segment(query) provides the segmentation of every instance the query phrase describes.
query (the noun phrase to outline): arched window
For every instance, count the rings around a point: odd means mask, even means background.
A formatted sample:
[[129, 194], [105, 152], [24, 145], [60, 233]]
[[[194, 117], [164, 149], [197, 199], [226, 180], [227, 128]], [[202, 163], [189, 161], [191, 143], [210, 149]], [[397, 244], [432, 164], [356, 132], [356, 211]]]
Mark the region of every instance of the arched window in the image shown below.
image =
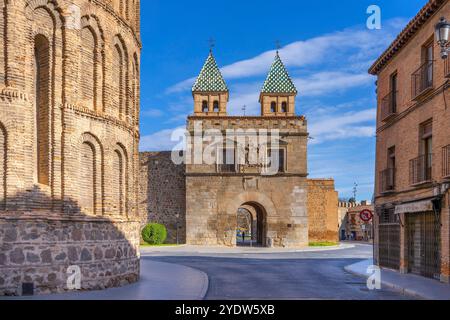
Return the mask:
[[127, 194], [128, 186], [128, 164], [127, 155], [124, 149], [121, 145], [118, 145], [117, 149], [115, 150], [114, 155], [113, 168], [115, 177], [114, 182], [114, 196], [115, 200], [113, 213], [117, 213], [123, 215], [127, 212], [128, 208], [128, 192]]
[[82, 137], [82, 141], [79, 154], [81, 167], [83, 169], [79, 171], [78, 183], [79, 195], [79, 206], [83, 213], [88, 214], [102, 214], [103, 212], [103, 149], [97, 137], [89, 133], [84, 133]]
[[276, 102], [271, 102], [271, 107], [270, 111], [273, 113], [276, 113]]
[[287, 102], [282, 102], [281, 111], [281, 112], [286, 113], [287, 113]]
[[139, 82], [140, 84], [139, 75], [139, 66], [138, 59], [136, 54], [134, 54], [133, 65], [133, 82], [132, 86], [133, 96], [133, 115], [136, 127], [138, 124], [139, 126], [139, 89], [140, 91]]
[[1, 123], [0, 124], [0, 210], [4, 210], [5, 206], [6, 194], [6, 177], [7, 151], [7, 140], [6, 131]]
[[219, 106], [219, 102], [218, 101], [214, 101], [213, 106], [213, 108], [214, 112], [218, 113], [220, 110]]
[[80, 185], [80, 200], [79, 204], [83, 212], [89, 214], [95, 214], [97, 210], [96, 209], [96, 188], [97, 184], [96, 165], [96, 151], [94, 146], [89, 142], [83, 142], [81, 150], [81, 168], [84, 168], [81, 170]]
[[123, 42], [119, 36], [117, 36], [114, 41], [115, 41], [115, 45], [113, 61], [113, 84], [112, 82], [113, 90], [113, 106], [117, 106], [115, 112], [119, 119], [124, 120], [125, 116], [129, 116], [128, 101], [126, 93], [126, 89], [128, 85], [128, 80], [127, 75], [128, 71], [127, 64], [128, 66], [127, 51]]
[[207, 113], [209, 111], [208, 104], [208, 103], [205, 99], [202, 103], [202, 111], [203, 113]]
[[35, 53], [34, 60], [34, 73], [35, 77], [34, 81], [35, 105], [35, 121], [37, 165], [36, 175], [38, 183], [46, 185], [49, 185], [50, 160], [49, 155], [50, 152], [49, 147], [49, 129], [50, 105], [49, 101], [50, 87], [50, 47], [48, 39], [42, 35], [38, 35], [35, 37], [34, 46]]
[[95, 36], [92, 30], [88, 27], [84, 27], [81, 32], [82, 45], [81, 48], [82, 52], [81, 67], [82, 72], [81, 87], [81, 93], [83, 104], [87, 107], [92, 109], [96, 109], [97, 83], [96, 57], [97, 51], [97, 41]]

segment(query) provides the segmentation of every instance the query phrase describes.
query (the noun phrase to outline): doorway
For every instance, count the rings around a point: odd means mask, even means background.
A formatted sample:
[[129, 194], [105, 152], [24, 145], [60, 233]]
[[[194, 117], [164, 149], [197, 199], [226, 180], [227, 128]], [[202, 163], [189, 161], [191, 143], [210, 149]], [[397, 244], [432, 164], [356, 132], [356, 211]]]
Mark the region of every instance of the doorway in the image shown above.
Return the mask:
[[245, 203], [239, 208], [237, 213], [236, 242], [237, 246], [258, 247], [262, 247], [266, 246], [266, 217], [265, 212], [263, 207], [258, 204], [254, 203]]
[[425, 212], [421, 213], [407, 214], [408, 257], [408, 272], [431, 278], [439, 279], [440, 275], [440, 223], [434, 212]]

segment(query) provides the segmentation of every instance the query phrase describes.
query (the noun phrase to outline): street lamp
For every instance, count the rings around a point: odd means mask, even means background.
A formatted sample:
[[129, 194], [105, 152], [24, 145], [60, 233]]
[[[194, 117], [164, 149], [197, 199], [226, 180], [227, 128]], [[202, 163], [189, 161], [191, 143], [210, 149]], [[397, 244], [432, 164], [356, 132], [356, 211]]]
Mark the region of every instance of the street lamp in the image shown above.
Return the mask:
[[441, 48], [441, 55], [442, 59], [447, 59], [450, 51], [450, 47], [447, 46], [450, 44], [449, 40], [450, 32], [450, 24], [443, 16], [435, 27], [435, 37], [437, 42]]

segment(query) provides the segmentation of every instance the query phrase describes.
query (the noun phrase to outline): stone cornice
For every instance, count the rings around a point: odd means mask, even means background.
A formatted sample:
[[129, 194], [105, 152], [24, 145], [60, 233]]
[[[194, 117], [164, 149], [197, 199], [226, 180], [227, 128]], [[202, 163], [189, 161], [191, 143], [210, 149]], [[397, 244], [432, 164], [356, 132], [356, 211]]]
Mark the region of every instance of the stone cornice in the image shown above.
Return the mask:
[[16, 210], [14, 211], [1, 211], [0, 220], [28, 220], [37, 221], [35, 220], [44, 221], [56, 221], [79, 222], [87, 222], [110, 223], [140, 223], [139, 219], [128, 218], [121, 216], [110, 215], [98, 216], [89, 216], [81, 214], [71, 214], [55, 213], [47, 211], [38, 212], [36, 211], [24, 211]]
[[18, 89], [11, 87], [4, 87], [0, 89], [0, 97], [3, 99], [7, 99], [11, 101], [16, 100], [28, 102], [29, 101], [29, 97], [26, 93], [21, 91]]
[[[136, 130], [135, 130], [134, 126], [130, 125], [124, 121], [118, 119], [112, 116], [105, 114], [101, 112], [95, 111], [85, 107], [66, 103], [61, 106], [62, 109], [75, 111], [74, 112], [77, 114], [110, 124], [112, 124], [116, 126], [126, 130], [132, 133], [136, 134]], [[137, 131], [138, 136], [140, 131]]]
[[185, 175], [187, 177], [254, 177], [267, 178], [298, 177], [305, 178], [309, 175], [306, 173], [285, 173], [273, 175], [263, 175], [259, 173], [218, 173], [214, 172], [210, 173], [202, 173], [190, 172], [186, 172]]

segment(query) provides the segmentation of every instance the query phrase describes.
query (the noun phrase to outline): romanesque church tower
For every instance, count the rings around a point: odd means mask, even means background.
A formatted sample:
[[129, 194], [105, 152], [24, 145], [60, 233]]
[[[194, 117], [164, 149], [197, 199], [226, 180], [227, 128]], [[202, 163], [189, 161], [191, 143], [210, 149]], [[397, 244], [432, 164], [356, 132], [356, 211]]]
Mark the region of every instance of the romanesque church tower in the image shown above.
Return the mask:
[[[230, 116], [227, 112], [227, 104], [230, 93], [212, 53], [210, 53], [193, 87], [194, 109], [193, 115], [188, 118], [187, 129], [191, 136], [190, 143], [187, 147], [188, 156], [196, 147], [194, 144], [212, 129], [223, 134], [230, 131], [241, 133], [231, 136], [225, 136], [223, 142], [214, 146], [213, 151], [216, 161], [198, 163], [194, 161], [186, 165], [186, 240], [188, 244], [203, 245], [217, 245], [236, 246], [236, 231], [240, 215], [244, 214], [250, 216], [253, 242], [261, 246], [274, 246], [293, 247], [308, 245], [307, 184], [307, 124], [304, 117], [296, 115], [295, 106], [296, 89], [278, 53], [260, 93], [261, 116]], [[266, 161], [260, 159], [277, 159], [275, 172], [268, 174]], [[277, 139], [261, 144], [262, 132], [268, 132]], [[203, 128], [200, 133], [195, 130], [199, 127]], [[251, 157], [259, 161], [252, 162]], [[246, 138], [241, 139], [242, 132]]]
[[71, 290], [68, 286], [68, 266], [78, 266], [81, 277], [81, 289], [99, 289], [134, 282], [139, 278], [139, 230], [137, 200], [137, 186], [139, 129], [140, 17], [140, 1], [112, 0], [18, 0], [1, 2], [0, 19], [0, 267], [0, 295], [37, 294]]

